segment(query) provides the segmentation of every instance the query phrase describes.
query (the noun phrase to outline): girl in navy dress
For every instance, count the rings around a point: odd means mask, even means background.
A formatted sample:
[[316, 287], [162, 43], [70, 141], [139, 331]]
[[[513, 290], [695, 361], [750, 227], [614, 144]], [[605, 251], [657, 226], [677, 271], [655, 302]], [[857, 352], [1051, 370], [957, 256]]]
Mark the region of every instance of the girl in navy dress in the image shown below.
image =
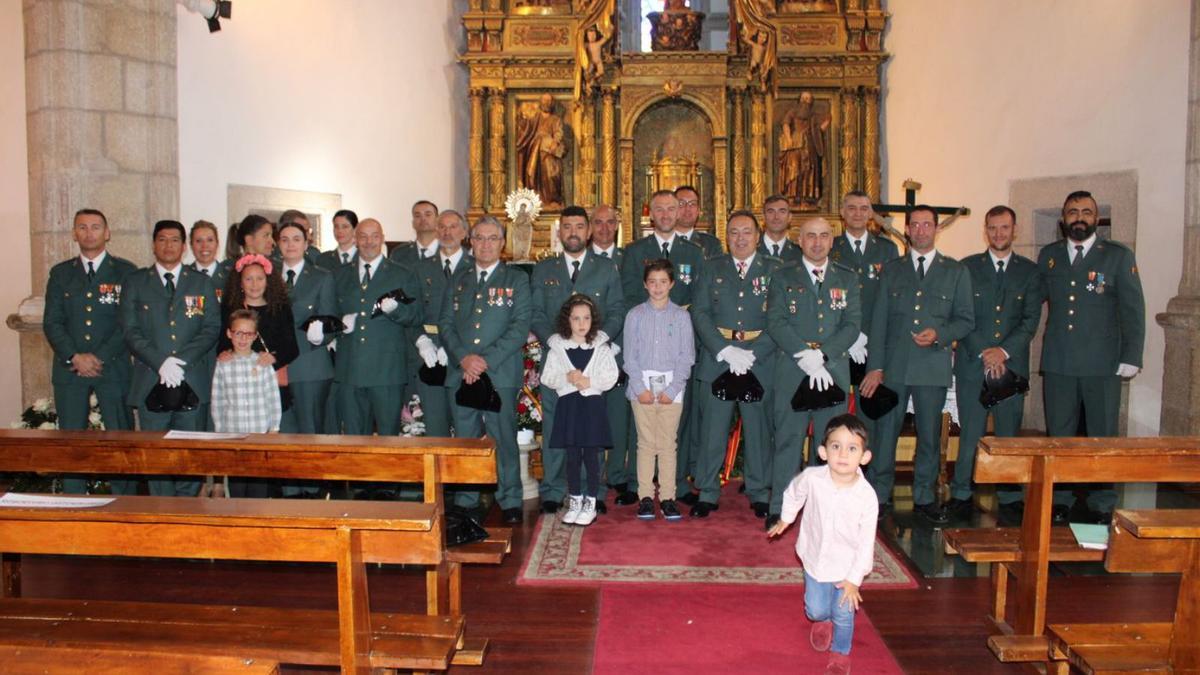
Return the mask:
[[[555, 390], [558, 396], [552, 435], [547, 446], [550, 452], [565, 451], [569, 504], [561, 519], [563, 523], [582, 526], [590, 525], [596, 517], [596, 494], [599, 488], [600, 466], [604, 448], [612, 446], [605, 399], [601, 394], [616, 384], [619, 374], [614, 352], [607, 335], [598, 330], [601, 322], [596, 305], [588, 296], [575, 294], [564, 303], [556, 320], [556, 334], [549, 337], [547, 361], [541, 380], [544, 385]], [[581, 485], [580, 468], [586, 469], [587, 486]]]

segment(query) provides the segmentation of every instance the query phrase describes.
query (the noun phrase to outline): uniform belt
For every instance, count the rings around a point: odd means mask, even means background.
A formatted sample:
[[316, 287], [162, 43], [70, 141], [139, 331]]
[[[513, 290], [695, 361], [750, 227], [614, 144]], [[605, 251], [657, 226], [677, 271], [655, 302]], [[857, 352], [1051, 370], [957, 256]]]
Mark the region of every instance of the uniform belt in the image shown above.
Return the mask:
[[439, 331], [438, 326], [433, 324], [424, 324], [423, 328], [425, 332], [431, 335], [437, 335]]
[[718, 330], [722, 337], [726, 339], [738, 341], [751, 341], [756, 339], [762, 335], [763, 330], [736, 330], [718, 327]]
[[820, 350], [823, 344], [819, 342], [807, 342], [806, 345], [811, 349], [815, 349]]

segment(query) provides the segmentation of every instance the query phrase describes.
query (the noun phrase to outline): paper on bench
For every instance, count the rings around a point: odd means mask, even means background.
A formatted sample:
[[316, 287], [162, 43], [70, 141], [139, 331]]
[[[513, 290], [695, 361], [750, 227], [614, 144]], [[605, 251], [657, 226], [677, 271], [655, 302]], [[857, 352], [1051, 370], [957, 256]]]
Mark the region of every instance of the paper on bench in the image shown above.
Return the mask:
[[1091, 524], [1070, 523], [1070, 528], [1080, 546], [1085, 549], [1098, 550], [1106, 550], [1108, 546], [1109, 531], [1107, 525]]
[[0, 507], [19, 508], [59, 508], [68, 509], [101, 507], [113, 502], [116, 497], [74, 497], [15, 493], [9, 492], [0, 497]]
[[247, 438], [248, 434], [244, 433], [222, 432], [188, 431], [170, 430], [164, 435], [164, 439], [199, 440], [234, 440]]

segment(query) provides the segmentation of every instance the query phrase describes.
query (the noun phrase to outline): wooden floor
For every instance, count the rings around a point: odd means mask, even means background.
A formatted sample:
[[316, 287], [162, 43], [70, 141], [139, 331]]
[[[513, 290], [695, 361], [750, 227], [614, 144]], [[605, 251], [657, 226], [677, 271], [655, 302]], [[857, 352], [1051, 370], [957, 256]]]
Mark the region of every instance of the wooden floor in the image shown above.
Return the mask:
[[[94, 599], [139, 599], [155, 601], [332, 608], [336, 606], [333, 568], [310, 565], [68, 558], [31, 558], [23, 564], [25, 596]], [[502, 567], [471, 566], [464, 570], [464, 601], [469, 634], [491, 637], [492, 645], [484, 667], [459, 667], [451, 672], [483, 675], [493, 673], [577, 674], [590, 672], [598, 611], [597, 589], [515, 586], [515, 581], [537, 518], [532, 501], [527, 503], [525, 524], [516, 528], [513, 553]], [[1016, 673], [1024, 670], [998, 663], [985, 646], [987, 634], [983, 619], [989, 602], [986, 577], [924, 579], [914, 590], [866, 592], [864, 608], [907, 673]], [[1178, 584], [1176, 576], [1106, 576], [1056, 577], [1051, 580], [1049, 621], [1170, 620]], [[420, 611], [423, 588], [415, 570], [384, 568], [371, 570], [372, 609]], [[692, 671], [704, 675], [702, 661]]]

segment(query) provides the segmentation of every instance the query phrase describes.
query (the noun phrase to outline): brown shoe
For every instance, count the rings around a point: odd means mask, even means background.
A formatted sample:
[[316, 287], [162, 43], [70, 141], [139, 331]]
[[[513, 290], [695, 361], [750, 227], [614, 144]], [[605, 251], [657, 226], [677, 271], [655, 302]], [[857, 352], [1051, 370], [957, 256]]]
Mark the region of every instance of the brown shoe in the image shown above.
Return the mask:
[[818, 652], [824, 652], [829, 650], [832, 643], [832, 634], [833, 630], [831, 621], [822, 621], [813, 623], [810, 634], [810, 641], [812, 648]]
[[826, 666], [825, 675], [849, 675], [850, 671], [850, 656], [838, 653], [832, 653]]

